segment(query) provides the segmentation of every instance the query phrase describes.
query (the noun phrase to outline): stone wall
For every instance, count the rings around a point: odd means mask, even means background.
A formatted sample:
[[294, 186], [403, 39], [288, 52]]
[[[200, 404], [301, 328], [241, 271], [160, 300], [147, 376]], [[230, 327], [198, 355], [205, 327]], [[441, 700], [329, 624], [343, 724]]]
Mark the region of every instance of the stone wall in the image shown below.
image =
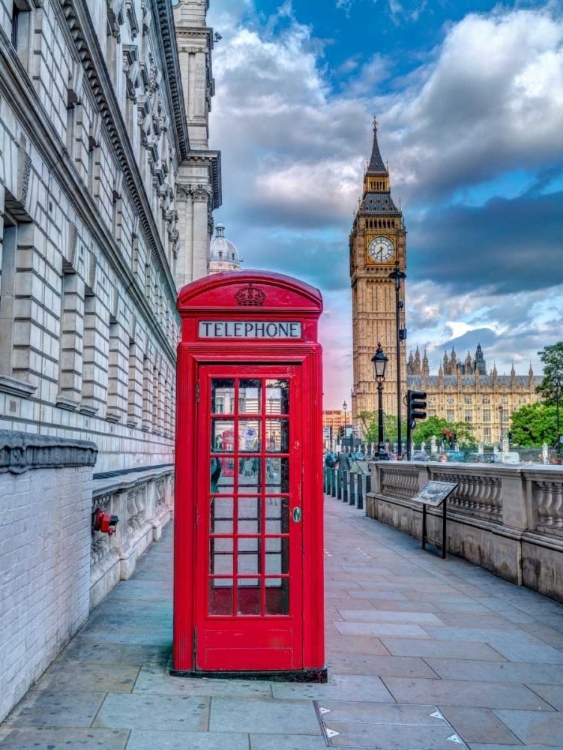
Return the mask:
[[[377, 462], [370, 464], [373, 487], [366, 500], [366, 515], [400, 529], [420, 540], [422, 527], [422, 506], [411, 499], [428, 480], [455, 482], [459, 485], [447, 502], [447, 550], [487, 569], [516, 584], [525, 586], [563, 602], [563, 468], [558, 466], [457, 464], [406, 462]], [[441, 545], [441, 509], [429, 508], [428, 537]]]
[[94, 443], [0, 431], [0, 721], [48, 666], [84, 622], [89, 612], [91, 521], [93, 479], [92, 474], [97, 452]]

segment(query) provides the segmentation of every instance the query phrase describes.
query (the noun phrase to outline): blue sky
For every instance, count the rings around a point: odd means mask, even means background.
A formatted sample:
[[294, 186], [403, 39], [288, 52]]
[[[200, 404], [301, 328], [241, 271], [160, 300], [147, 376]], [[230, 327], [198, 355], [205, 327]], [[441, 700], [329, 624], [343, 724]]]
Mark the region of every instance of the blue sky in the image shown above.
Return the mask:
[[432, 370], [453, 345], [461, 357], [481, 343], [490, 366], [495, 360], [499, 372], [508, 372], [514, 360], [517, 372], [527, 372], [530, 361], [538, 365], [537, 350], [563, 338], [563, 10], [561, 2], [496, 3], [442, 0], [211, 0], [208, 21], [223, 37], [215, 48], [213, 61], [216, 89], [211, 120], [211, 145], [223, 151], [223, 207], [215, 213], [250, 268], [265, 268], [298, 276], [322, 289], [326, 311], [320, 331], [325, 349], [325, 407], [336, 408], [351, 394], [351, 312], [348, 264], [348, 236], [361, 188], [363, 167], [370, 154], [372, 114], [378, 114], [381, 151], [390, 165], [393, 198], [401, 199], [408, 233], [407, 303], [408, 347], [427, 348]]

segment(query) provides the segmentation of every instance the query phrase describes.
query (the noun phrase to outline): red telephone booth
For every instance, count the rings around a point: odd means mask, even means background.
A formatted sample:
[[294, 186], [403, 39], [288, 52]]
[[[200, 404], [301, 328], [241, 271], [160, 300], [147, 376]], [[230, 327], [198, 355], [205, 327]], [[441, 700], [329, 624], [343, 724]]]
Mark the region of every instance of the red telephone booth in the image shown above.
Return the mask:
[[178, 350], [173, 673], [182, 675], [256, 677], [325, 681], [324, 652], [322, 441], [322, 351], [317, 339], [318, 320], [323, 308], [319, 291], [291, 277], [261, 272], [226, 272], [194, 282], [179, 291], [178, 309], [182, 318], [182, 339]]

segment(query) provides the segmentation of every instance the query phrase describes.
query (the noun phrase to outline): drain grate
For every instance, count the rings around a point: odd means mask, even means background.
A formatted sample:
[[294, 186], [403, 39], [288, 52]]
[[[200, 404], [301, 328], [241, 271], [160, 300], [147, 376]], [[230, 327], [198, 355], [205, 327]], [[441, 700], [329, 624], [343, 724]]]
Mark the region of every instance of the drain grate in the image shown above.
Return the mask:
[[316, 711], [327, 747], [354, 748], [363, 748], [369, 750], [469, 750], [466, 744], [436, 706], [333, 701], [314, 701]]

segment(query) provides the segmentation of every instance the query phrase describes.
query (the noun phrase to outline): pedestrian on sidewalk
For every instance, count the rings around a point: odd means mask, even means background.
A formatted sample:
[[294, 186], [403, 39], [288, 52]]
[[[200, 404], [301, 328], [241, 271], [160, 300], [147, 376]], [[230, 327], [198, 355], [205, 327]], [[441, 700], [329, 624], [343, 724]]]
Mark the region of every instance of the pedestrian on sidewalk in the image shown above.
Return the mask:
[[338, 455], [336, 462], [336, 468], [341, 471], [350, 471], [352, 465], [351, 461], [350, 456], [346, 450], [342, 450]]

